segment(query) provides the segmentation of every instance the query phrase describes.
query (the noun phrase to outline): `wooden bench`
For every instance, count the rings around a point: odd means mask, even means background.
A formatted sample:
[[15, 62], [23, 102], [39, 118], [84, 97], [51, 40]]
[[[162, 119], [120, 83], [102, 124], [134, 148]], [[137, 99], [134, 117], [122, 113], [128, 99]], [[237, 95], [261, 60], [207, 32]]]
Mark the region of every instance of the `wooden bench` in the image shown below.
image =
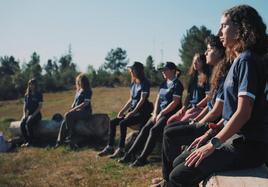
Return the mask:
[[216, 173], [209, 177], [205, 180], [198, 186], [203, 187], [268, 187], [268, 168], [264, 165], [259, 167], [251, 169], [243, 170], [230, 171], [224, 172], [220, 172]]

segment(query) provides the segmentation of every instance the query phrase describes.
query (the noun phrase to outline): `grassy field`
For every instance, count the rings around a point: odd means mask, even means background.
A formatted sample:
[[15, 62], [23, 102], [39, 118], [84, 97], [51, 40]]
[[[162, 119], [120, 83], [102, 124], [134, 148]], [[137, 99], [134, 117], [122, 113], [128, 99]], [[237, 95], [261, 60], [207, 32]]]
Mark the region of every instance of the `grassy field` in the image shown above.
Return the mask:
[[[62, 147], [57, 149], [47, 148], [30, 147], [28, 148], [18, 148], [15, 152], [9, 153], [0, 153], [0, 187], [10, 186], [15, 187], [25, 186], [30, 187], [79, 186], [88, 186], [92, 187], [99, 186], [115, 187], [120, 186], [149, 186], [151, 179], [161, 175], [161, 170], [160, 163], [153, 163], [141, 168], [131, 168], [126, 165], [122, 165], [113, 160], [106, 158], [102, 158], [96, 157], [97, 152], [94, 148], [88, 147], [81, 148], [77, 151], [73, 151], [66, 147]], [[92, 104], [94, 113], [107, 113], [110, 117], [114, 117], [129, 96], [129, 92], [128, 88], [95, 88], [93, 92]], [[72, 102], [74, 93], [73, 91], [69, 91], [58, 93], [49, 93], [44, 95], [43, 118], [49, 119], [54, 113], [59, 112], [63, 114], [70, 106]], [[23, 99], [19, 100], [0, 102], [0, 131], [3, 131], [7, 137], [11, 137], [7, 129], [11, 121], [21, 119], [22, 111]], [[154, 100], [156, 96], [156, 89], [152, 89], [150, 100]]]

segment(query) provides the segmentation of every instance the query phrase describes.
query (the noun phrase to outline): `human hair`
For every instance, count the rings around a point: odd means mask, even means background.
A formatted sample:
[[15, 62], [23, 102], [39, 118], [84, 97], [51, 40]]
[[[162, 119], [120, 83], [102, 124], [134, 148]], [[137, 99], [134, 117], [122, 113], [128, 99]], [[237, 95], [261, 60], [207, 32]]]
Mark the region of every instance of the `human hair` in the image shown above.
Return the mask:
[[89, 90], [91, 89], [88, 77], [85, 75], [87, 74], [81, 73], [76, 77], [76, 83], [78, 86], [84, 90]]
[[[141, 82], [142, 82], [146, 79], [145, 76], [144, 70], [137, 68], [133, 68], [130, 70], [134, 72], [137, 79]], [[132, 79], [132, 83], [133, 81], [133, 77], [131, 77]]]
[[261, 55], [265, 54], [267, 51], [267, 43], [268, 39], [266, 33], [266, 26], [258, 12], [252, 7], [248, 5], [238, 5], [226, 10], [223, 14], [223, 15], [227, 17], [228, 16], [233, 23], [237, 26], [238, 26], [238, 31], [236, 39], [236, 43], [232, 49], [228, 49], [232, 51], [227, 51], [229, 59], [234, 59], [234, 55], [236, 51], [240, 53], [245, 50], [249, 49], [258, 54]]
[[[210, 68], [209, 67], [206, 63], [206, 58], [204, 54], [202, 53], [195, 53], [195, 55], [193, 57], [192, 64], [188, 72], [188, 74], [190, 77], [189, 85], [197, 81], [198, 85], [202, 87], [204, 87], [204, 86], [208, 80], [210, 72]], [[201, 74], [199, 75], [198, 71], [194, 69], [194, 61], [197, 60], [201, 63]]]
[[29, 80], [28, 83], [27, 88], [25, 94], [25, 96], [29, 96], [32, 92], [31, 88], [30, 90], [30, 85], [34, 85], [35, 89], [36, 92], [38, 90], [38, 86], [37, 81], [35, 78], [33, 78]]
[[213, 68], [212, 73], [210, 79], [210, 90], [208, 95], [208, 99], [212, 99], [215, 93], [219, 86], [220, 82], [220, 81], [222, 78], [222, 77], [226, 76], [227, 73], [230, 67], [230, 63], [225, 57], [225, 49], [221, 42], [219, 38], [219, 36], [211, 35], [207, 37], [205, 41], [207, 45], [209, 45], [213, 48], [217, 50], [219, 52], [219, 56], [220, 60]]

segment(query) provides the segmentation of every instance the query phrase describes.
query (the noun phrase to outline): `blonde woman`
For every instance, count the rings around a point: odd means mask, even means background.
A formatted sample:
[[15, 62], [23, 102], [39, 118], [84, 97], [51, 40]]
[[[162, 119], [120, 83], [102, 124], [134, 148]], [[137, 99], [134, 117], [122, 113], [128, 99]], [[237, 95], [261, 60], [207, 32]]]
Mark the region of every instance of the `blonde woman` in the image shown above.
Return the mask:
[[92, 113], [91, 103], [92, 91], [90, 86], [89, 81], [86, 75], [81, 73], [76, 78], [76, 93], [73, 104], [72, 105], [69, 111], [66, 113], [63, 121], [60, 128], [57, 140], [55, 147], [57, 147], [62, 144], [65, 140], [69, 139], [71, 144], [71, 146], [73, 146], [77, 147], [77, 146], [72, 140], [73, 137], [75, 132], [74, 133], [74, 128], [78, 120], [89, 120], [90, 117]]

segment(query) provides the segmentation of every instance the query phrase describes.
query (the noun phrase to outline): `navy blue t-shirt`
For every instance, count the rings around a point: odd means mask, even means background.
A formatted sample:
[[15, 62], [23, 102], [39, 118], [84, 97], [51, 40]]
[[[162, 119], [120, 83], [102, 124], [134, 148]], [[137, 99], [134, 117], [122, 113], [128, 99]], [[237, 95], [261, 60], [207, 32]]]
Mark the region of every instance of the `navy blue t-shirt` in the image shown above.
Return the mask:
[[29, 113], [29, 115], [33, 114], [35, 112], [39, 105], [39, 103], [42, 103], [43, 101], [43, 96], [41, 92], [35, 92], [32, 96], [32, 94], [27, 95], [29, 96], [25, 96], [24, 100], [26, 108], [26, 109]]
[[132, 82], [130, 86], [131, 96], [131, 107], [129, 107], [133, 110], [136, 106], [140, 100], [141, 96], [144, 95], [147, 100], [150, 94], [150, 83], [146, 80], [142, 81], [144, 82], [138, 83]]
[[224, 102], [224, 94], [223, 89], [224, 81], [226, 77], [227, 76], [222, 76], [224, 77], [221, 77], [219, 81], [219, 85], [213, 96], [210, 100], [208, 100], [207, 104], [209, 111], [212, 110], [213, 107], [216, 101]]
[[166, 81], [161, 84], [159, 90], [158, 95], [159, 93], [159, 106], [160, 110], [162, 110], [166, 107], [173, 101], [173, 97], [181, 97], [184, 89], [182, 83], [176, 77], [174, 80], [170, 81]]
[[90, 103], [81, 110], [87, 110], [91, 111], [91, 103], [92, 91], [91, 89], [87, 90], [80, 89], [77, 93], [76, 91], [76, 93], [74, 101], [74, 106], [72, 107], [75, 107], [79, 105], [84, 102], [88, 102]]
[[195, 107], [206, 95], [207, 94], [208, 94], [210, 87], [209, 89], [209, 84], [207, 81], [204, 86], [199, 86], [197, 82], [198, 82], [196, 78], [196, 80], [191, 82], [189, 85], [188, 89], [189, 99], [189, 103], [191, 107]]
[[229, 71], [224, 84], [224, 95], [223, 118], [227, 121], [230, 119], [236, 110], [237, 109], [238, 99], [239, 96], [246, 96], [252, 98], [254, 101], [252, 112], [250, 118], [246, 123], [240, 130], [243, 135], [248, 139], [256, 141], [262, 141], [268, 143], [268, 121], [264, 120], [267, 115], [267, 100], [265, 100], [265, 95], [264, 93], [266, 81], [262, 61], [251, 51], [247, 50], [240, 54], [240, 56], [235, 59]]

